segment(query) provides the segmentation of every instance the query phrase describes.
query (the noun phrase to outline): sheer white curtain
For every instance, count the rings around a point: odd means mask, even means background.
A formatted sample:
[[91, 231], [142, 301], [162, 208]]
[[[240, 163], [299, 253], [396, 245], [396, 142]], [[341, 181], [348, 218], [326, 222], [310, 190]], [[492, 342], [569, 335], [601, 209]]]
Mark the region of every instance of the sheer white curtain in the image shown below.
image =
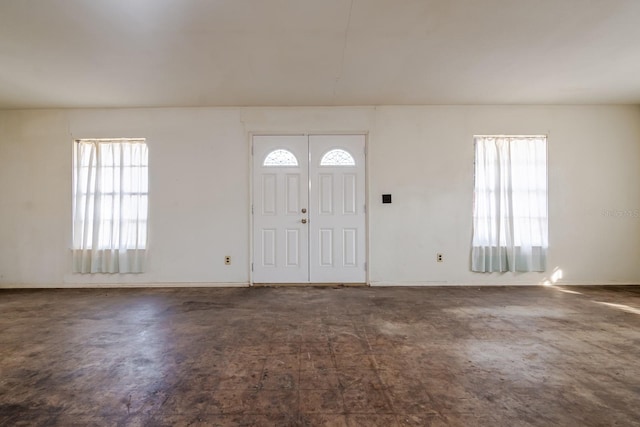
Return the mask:
[[80, 273], [141, 273], [144, 268], [147, 237], [148, 175], [148, 150], [144, 139], [108, 140], [76, 140], [75, 145], [74, 162], [73, 245], [73, 271]]
[[475, 137], [475, 181], [472, 248], [472, 270], [477, 272], [532, 271], [544, 271], [546, 267], [546, 257], [548, 245], [546, 146], [546, 136], [533, 136], [531, 137]]

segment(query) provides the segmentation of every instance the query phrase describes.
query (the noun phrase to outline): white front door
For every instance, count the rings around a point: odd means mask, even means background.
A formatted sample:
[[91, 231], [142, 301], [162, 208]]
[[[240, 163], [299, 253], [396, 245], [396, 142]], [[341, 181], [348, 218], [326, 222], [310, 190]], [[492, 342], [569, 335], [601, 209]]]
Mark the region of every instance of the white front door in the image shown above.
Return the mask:
[[314, 135], [310, 136], [253, 136], [253, 282], [258, 283], [362, 283], [366, 282], [365, 261], [365, 137], [361, 135]]
[[253, 186], [254, 254], [253, 266], [254, 281], [262, 283], [300, 283], [309, 281], [308, 234], [308, 197], [309, 193], [308, 174], [308, 138], [304, 136], [254, 136], [253, 141], [254, 181]]

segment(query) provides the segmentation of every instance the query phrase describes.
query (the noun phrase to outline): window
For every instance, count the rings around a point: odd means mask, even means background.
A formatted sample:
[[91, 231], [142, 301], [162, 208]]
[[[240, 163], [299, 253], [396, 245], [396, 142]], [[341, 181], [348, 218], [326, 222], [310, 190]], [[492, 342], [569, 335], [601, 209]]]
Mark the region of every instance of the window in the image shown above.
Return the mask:
[[548, 245], [546, 136], [475, 136], [475, 178], [472, 249], [472, 270], [481, 272], [504, 271], [544, 271], [546, 267], [546, 253]]
[[294, 154], [287, 150], [282, 149], [278, 149], [271, 152], [267, 155], [263, 163], [263, 166], [298, 166], [298, 162]]
[[326, 153], [321, 159], [320, 166], [355, 166], [355, 161], [351, 154], [344, 150], [340, 149], [335, 149]]
[[141, 272], [147, 240], [148, 194], [148, 151], [145, 139], [81, 139], [74, 142], [73, 219], [73, 244], [74, 272], [89, 273], [116, 273]]

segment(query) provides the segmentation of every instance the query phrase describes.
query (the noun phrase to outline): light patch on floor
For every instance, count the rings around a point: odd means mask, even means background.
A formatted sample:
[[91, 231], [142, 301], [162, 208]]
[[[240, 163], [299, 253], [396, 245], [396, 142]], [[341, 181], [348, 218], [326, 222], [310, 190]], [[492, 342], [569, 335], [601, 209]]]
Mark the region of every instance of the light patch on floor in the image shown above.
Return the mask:
[[471, 306], [465, 307], [458, 307], [446, 309], [445, 312], [464, 317], [487, 316], [511, 317], [513, 316], [559, 318], [563, 318], [576, 312], [562, 308], [548, 308], [537, 306], [510, 305], [508, 306], [486, 307], [475, 307]]

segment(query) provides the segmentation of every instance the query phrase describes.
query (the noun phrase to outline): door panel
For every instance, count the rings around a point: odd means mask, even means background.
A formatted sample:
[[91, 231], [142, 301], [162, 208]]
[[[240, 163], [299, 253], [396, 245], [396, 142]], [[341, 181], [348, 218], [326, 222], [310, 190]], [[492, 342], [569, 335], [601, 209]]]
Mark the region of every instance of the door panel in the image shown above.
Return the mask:
[[356, 205], [358, 203], [356, 190], [357, 178], [356, 174], [344, 174], [343, 177], [343, 215], [353, 215], [357, 214]]
[[264, 173], [262, 176], [262, 201], [261, 210], [263, 215], [276, 215], [276, 184], [277, 178], [276, 174], [270, 174]]
[[276, 240], [276, 229], [261, 228], [262, 242], [261, 265], [265, 267], [275, 267], [276, 265], [275, 258], [276, 260], [276, 248], [275, 244]]
[[286, 267], [300, 267], [300, 253], [301, 249], [300, 234], [299, 229], [285, 229], [286, 237]]
[[312, 282], [345, 283], [362, 283], [366, 281], [365, 260], [365, 137], [361, 135], [313, 135], [309, 137], [310, 161], [310, 233], [310, 276]]
[[254, 136], [253, 141], [253, 158], [254, 184], [253, 207], [254, 234], [253, 277], [256, 283], [303, 283], [309, 281], [308, 266], [308, 225], [302, 223], [302, 219], [309, 217], [301, 212], [302, 208], [308, 208], [308, 144], [306, 136]]
[[319, 208], [316, 212], [320, 215], [333, 215], [333, 176], [329, 174], [320, 174], [318, 177], [319, 204]]
[[343, 229], [343, 265], [346, 267], [357, 267], [357, 240], [357, 229]]
[[253, 282], [260, 283], [362, 283], [366, 281], [365, 260], [365, 137], [361, 135], [315, 135], [311, 136], [253, 136], [253, 221], [254, 227]]
[[286, 174], [286, 210], [287, 214], [292, 215], [296, 215], [301, 212], [300, 203], [300, 196], [302, 191], [301, 184], [300, 180], [301, 178], [299, 174]]

